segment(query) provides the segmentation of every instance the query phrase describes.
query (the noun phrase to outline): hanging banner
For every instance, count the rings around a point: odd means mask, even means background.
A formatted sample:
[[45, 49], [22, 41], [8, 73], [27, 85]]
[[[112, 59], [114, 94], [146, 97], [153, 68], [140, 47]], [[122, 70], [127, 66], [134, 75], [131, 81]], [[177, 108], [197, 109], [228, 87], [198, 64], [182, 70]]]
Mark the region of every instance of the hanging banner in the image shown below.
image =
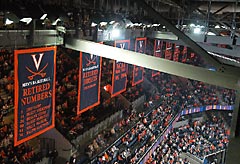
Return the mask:
[[14, 50], [14, 76], [15, 80], [14, 84], [15, 92], [14, 97], [15, 101], [14, 114], [14, 147], [33, 138], [41, 134], [54, 127], [55, 118], [54, 114], [55, 108], [55, 85], [56, 63], [56, 47], [48, 47], [46, 48], [38, 48], [22, 50]]
[[100, 86], [101, 72], [102, 58], [99, 56], [83, 52], [80, 52], [80, 57], [79, 76], [78, 99], [77, 115], [78, 114], [80, 114], [95, 106], [100, 104]]
[[182, 54], [181, 57], [181, 61], [182, 63], [186, 63], [187, 61], [188, 55], [187, 50], [187, 46], [183, 46]]
[[179, 45], [174, 44], [174, 48], [173, 61], [178, 62], [179, 61], [180, 47]]
[[172, 43], [168, 42], [166, 42], [165, 46], [166, 44], [165, 48], [166, 46], [165, 51], [165, 59], [172, 60]]
[[[132, 86], [134, 86], [142, 82], [143, 80], [143, 78], [144, 68], [139, 66], [134, 65], [133, 72], [133, 77]], [[144, 53], [145, 53], [146, 49], [146, 38], [136, 38], [135, 45], [135, 52]]]
[[[161, 58], [162, 56], [162, 51], [163, 41], [159, 40], [156, 39], [154, 43], [154, 56], [157, 57]], [[153, 77], [160, 74], [160, 72], [158, 71], [152, 70], [152, 77]]]
[[[113, 97], [125, 91], [126, 91], [127, 81], [127, 75], [128, 67], [127, 63], [122, 62], [114, 60], [113, 67], [112, 83], [111, 92], [111, 97]], [[119, 48], [129, 50], [130, 46], [130, 40], [118, 40], [120, 41], [115, 41], [115, 45], [114, 46]]]

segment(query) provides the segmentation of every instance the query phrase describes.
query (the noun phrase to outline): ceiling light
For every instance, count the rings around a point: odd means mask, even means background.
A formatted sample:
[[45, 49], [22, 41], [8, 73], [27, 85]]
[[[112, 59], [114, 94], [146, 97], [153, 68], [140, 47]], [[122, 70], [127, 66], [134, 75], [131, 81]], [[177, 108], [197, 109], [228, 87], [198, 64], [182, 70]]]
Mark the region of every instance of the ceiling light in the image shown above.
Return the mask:
[[115, 38], [119, 37], [120, 35], [120, 30], [118, 29], [113, 29], [111, 33], [112, 37]]
[[191, 27], [195, 27], [195, 24], [191, 23], [193, 24], [188, 25]]
[[115, 23], [115, 21], [110, 21], [109, 24], [111, 24], [111, 25]]
[[14, 22], [13, 21], [7, 18], [5, 22], [5, 25], [10, 25]]
[[154, 24], [151, 26], [155, 27], [160, 26], [160, 24]]
[[27, 24], [28, 25], [32, 20], [32, 18], [22, 18], [20, 21]]
[[47, 16], [47, 14], [43, 14], [40, 19], [40, 20], [44, 20]]
[[216, 35], [216, 34], [212, 32], [208, 32], [207, 35], [217, 36]]
[[56, 26], [59, 21], [61, 21], [59, 17], [58, 19], [53, 22], [52, 25], [55, 26]]
[[109, 23], [105, 22], [100, 22], [101, 27], [102, 26], [105, 26]]
[[97, 24], [93, 22], [91, 23], [91, 27], [93, 27], [97, 26]]
[[200, 34], [201, 30], [201, 28], [197, 27], [193, 29], [195, 30], [193, 32], [196, 34]]

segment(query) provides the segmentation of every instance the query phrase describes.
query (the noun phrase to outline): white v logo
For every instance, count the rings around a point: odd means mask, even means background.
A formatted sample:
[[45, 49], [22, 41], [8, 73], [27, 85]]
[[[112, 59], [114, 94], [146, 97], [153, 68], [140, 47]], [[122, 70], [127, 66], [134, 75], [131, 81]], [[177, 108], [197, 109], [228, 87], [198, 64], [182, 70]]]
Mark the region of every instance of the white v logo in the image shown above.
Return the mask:
[[38, 54], [40, 55], [38, 60], [37, 62], [36, 55], [37, 54], [31, 55], [33, 59], [36, 69], [38, 70], [43, 56], [44, 54], [45, 53], [40, 53], [42, 54]]
[[90, 54], [90, 59], [92, 60], [94, 56], [93, 54]]
[[121, 49], [124, 49], [125, 47], [125, 43], [121, 43], [120, 45]]
[[139, 45], [141, 49], [143, 45], [143, 41], [139, 41]]

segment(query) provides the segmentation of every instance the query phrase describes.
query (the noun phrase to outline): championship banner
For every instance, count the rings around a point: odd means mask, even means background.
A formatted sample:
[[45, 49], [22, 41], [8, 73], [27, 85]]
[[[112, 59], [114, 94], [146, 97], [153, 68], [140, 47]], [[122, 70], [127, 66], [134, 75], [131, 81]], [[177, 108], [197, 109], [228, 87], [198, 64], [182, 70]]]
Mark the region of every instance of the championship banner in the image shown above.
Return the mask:
[[178, 62], [179, 60], [180, 48], [179, 50], [180, 46], [175, 44], [174, 43], [174, 48], [173, 61]]
[[80, 114], [95, 106], [100, 104], [100, 86], [101, 70], [102, 58], [99, 56], [83, 52], [80, 52], [80, 57], [79, 76], [78, 96], [78, 101], [77, 114]]
[[[144, 68], [139, 66], [134, 65], [133, 72], [133, 77], [132, 86], [134, 86], [142, 82], [143, 80], [143, 78]], [[135, 45], [135, 52], [144, 53], [145, 53], [146, 47], [146, 38], [136, 38]]]
[[45, 48], [38, 48], [22, 50], [14, 50], [14, 77], [15, 81], [14, 85], [15, 91], [14, 97], [15, 101], [14, 120], [14, 147], [33, 138], [45, 132], [54, 127], [55, 118], [54, 114], [55, 110], [55, 85], [56, 63], [56, 47], [47, 47]]
[[[154, 56], [157, 57], [161, 58], [162, 56], [162, 51], [163, 41], [159, 40], [156, 39], [154, 43]], [[152, 77], [153, 77], [160, 74], [160, 72], [158, 71], [152, 70]]]
[[[122, 62], [114, 60], [113, 67], [112, 83], [111, 92], [111, 97], [113, 97], [125, 91], [126, 91], [127, 81], [127, 77], [128, 67], [127, 63]], [[115, 41], [115, 42], [114, 46], [119, 48], [129, 50], [130, 46], [130, 40], [122, 40], [118, 41]]]
[[164, 47], [166, 47], [165, 52], [165, 59], [172, 60], [172, 43], [168, 42], [166, 42], [166, 46]]
[[186, 63], [187, 61], [188, 54], [187, 53], [187, 48], [188, 47], [184, 46], [182, 52], [182, 60], [181, 61], [182, 63]]

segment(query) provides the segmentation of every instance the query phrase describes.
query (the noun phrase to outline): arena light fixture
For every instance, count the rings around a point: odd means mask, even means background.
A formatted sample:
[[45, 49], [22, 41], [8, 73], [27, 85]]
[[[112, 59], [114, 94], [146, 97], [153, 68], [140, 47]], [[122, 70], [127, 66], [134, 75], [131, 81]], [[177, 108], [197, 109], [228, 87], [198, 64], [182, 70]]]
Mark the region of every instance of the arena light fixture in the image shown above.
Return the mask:
[[14, 23], [13, 21], [7, 18], [6, 17], [5, 24], [6, 25], [10, 25]]
[[14, 23], [18, 23], [19, 22], [19, 18], [13, 13], [8, 11], [6, 12], [5, 13], [5, 17], [4, 15], [5, 21], [5, 25], [9, 25]]
[[193, 24], [188, 25], [191, 27], [195, 27], [195, 24], [191, 23]]
[[100, 22], [101, 27], [102, 26], [105, 26], [109, 23], [105, 22]]
[[59, 21], [62, 21], [60, 20], [62, 19], [58, 18], [51, 24], [54, 26], [56, 26]]
[[208, 32], [207, 35], [217, 36], [216, 35], [216, 34], [212, 32]]
[[40, 20], [45, 20], [45, 19], [47, 16], [47, 14], [43, 14], [40, 18]]
[[151, 26], [156, 27], [160, 26], [160, 24], [154, 24]]
[[20, 21], [27, 24], [27, 25], [31, 23], [32, 19], [33, 18], [28, 17], [30, 18], [22, 18]]
[[201, 32], [201, 28], [199, 27], [195, 27], [193, 31], [194, 34], [200, 34]]
[[120, 29], [113, 29], [111, 32], [112, 38], [118, 38], [120, 35]]
[[110, 21], [109, 24], [111, 25], [115, 23], [115, 21]]
[[91, 23], [91, 27], [93, 27], [97, 26], [97, 24], [93, 22]]

